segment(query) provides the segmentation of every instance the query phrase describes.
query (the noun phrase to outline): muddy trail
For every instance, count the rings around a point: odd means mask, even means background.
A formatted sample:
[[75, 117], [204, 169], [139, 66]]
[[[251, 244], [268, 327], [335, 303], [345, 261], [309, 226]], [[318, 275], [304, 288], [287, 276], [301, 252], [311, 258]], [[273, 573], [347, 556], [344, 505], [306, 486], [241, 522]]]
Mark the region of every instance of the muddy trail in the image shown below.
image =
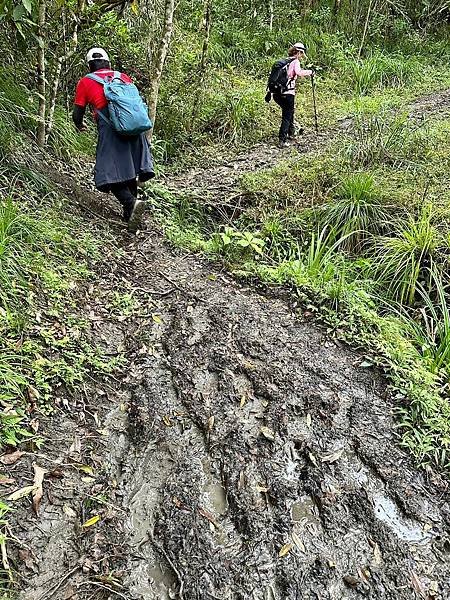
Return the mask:
[[[418, 471], [396, 435], [393, 413], [398, 406], [383, 378], [365, 357], [328, 336], [301, 307], [240, 284], [215, 265], [170, 247], [149, 221], [138, 237], [120, 236], [121, 258], [106, 256], [96, 284], [73, 291], [80, 297], [92, 339], [108, 357], [125, 357], [113, 376], [91, 377], [76, 394], [61, 387], [52, 418], [39, 417], [45, 443], [42, 450], [24, 454], [3, 469], [14, 482], [4, 493], [32, 484], [36, 466], [46, 470], [39, 513], [34, 515], [29, 495], [20, 500], [10, 520], [13, 528], [7, 554], [20, 588], [20, 600], [102, 600], [120, 598], [132, 600], [245, 600], [440, 599], [450, 598], [450, 496], [447, 480], [431, 470]], [[134, 299], [120, 310], [110, 308], [115, 292]], [[51, 315], [42, 315], [44, 325], [53, 326]]]
[[[207, 165], [194, 168], [177, 176], [171, 176], [167, 181], [167, 187], [175, 192], [185, 194], [197, 202], [202, 203], [226, 206], [230, 200], [234, 200], [240, 196], [240, 179], [244, 173], [270, 168], [283, 161], [298, 158], [305, 154], [311, 154], [324, 149], [334, 140], [351, 135], [353, 122], [353, 117], [347, 117], [340, 120], [331, 127], [316, 133], [311, 129], [306, 129], [304, 133], [297, 138], [297, 142], [289, 148], [280, 150], [277, 146], [274, 139], [270, 144], [262, 143], [236, 156], [213, 167]], [[392, 114], [401, 113], [407, 113], [409, 118], [417, 122], [424, 122], [431, 119], [444, 118], [450, 116], [450, 89], [420, 97], [406, 107], [392, 111]]]

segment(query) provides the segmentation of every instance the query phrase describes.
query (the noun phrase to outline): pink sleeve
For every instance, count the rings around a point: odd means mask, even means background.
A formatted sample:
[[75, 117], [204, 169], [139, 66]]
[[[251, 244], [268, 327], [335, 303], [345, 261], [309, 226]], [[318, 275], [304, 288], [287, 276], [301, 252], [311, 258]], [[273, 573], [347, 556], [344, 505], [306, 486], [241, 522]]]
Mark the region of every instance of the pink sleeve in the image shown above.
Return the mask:
[[309, 69], [302, 69], [300, 68], [299, 72], [295, 73], [299, 76], [302, 77], [311, 76], [313, 73], [313, 71]]

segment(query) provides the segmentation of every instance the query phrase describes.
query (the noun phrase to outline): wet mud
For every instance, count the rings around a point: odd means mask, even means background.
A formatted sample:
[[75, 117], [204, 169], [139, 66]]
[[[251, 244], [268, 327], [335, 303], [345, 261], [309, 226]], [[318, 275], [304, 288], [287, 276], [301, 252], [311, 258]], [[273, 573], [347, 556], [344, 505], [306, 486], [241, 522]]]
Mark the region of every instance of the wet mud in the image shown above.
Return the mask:
[[[397, 405], [380, 373], [364, 364], [364, 358], [332, 338], [299, 309], [236, 283], [216, 266], [169, 248], [160, 234], [149, 227], [136, 238], [123, 237], [123, 255], [119, 261], [105, 261], [97, 286], [75, 291], [82, 297], [92, 338], [110, 357], [124, 355], [123, 365], [111, 376], [89, 378], [78, 393], [60, 388], [53, 417], [40, 417], [40, 431], [45, 432], [44, 446], [2, 469], [14, 482], [1, 490], [5, 495], [33, 482], [33, 464], [47, 469], [40, 511], [34, 515], [29, 495], [20, 500], [10, 520], [14, 537], [9, 540], [8, 557], [18, 583], [20, 600], [98, 600], [118, 598], [133, 600], [334, 600], [366, 598], [393, 600], [450, 598], [450, 495], [447, 480], [431, 470], [418, 470], [396, 436], [393, 413]], [[107, 308], [112, 291], [132, 293], [136, 303], [130, 314], [112, 314]], [[255, 149], [255, 169], [273, 160], [273, 149]], [[234, 178], [239, 158], [227, 168]]]
[[[124, 597], [131, 599], [257, 599], [448, 598], [450, 593], [449, 497], [446, 483], [435, 473], [418, 472], [395, 438], [392, 411], [395, 405], [380, 374], [361, 365], [364, 359], [337, 341], [329, 339], [322, 330], [280, 300], [262, 297], [198, 260], [170, 252], [156, 232], [128, 246], [125, 260], [103, 276], [103, 291], [126, 281], [137, 290], [140, 315], [110, 322], [103, 312], [104, 300], [99, 294], [89, 302], [98, 337], [112, 351], [123, 346], [128, 360], [120, 379], [94, 382], [67, 408], [62, 404], [58, 419], [51, 420], [55, 438], [47, 440], [45, 455], [22, 457], [21, 469], [35, 461], [49, 470], [40, 515], [24, 510], [19, 527], [22, 550], [14, 559], [21, 576], [23, 600]], [[96, 514], [101, 520], [87, 528], [82, 525]]]

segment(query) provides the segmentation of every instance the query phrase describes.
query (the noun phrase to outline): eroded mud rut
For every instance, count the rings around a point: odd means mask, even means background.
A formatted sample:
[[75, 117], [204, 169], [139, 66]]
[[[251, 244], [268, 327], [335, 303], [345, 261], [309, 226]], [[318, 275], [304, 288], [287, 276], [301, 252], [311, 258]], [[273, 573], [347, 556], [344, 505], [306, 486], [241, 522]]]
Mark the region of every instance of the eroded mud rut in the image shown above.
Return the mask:
[[[45, 455], [23, 457], [50, 469], [39, 518], [26, 509], [20, 520], [22, 595], [23, 600], [51, 598], [208, 599], [336, 599], [361, 597], [399, 599], [449, 597], [449, 506], [446, 485], [432, 472], [427, 479], [415, 469], [393, 435], [392, 401], [379, 374], [361, 365], [364, 358], [338, 343], [281, 300], [267, 299], [235, 282], [193, 257], [173, 254], [156, 232], [126, 246], [126, 254], [120, 265], [112, 265], [96, 291], [86, 291], [93, 333], [111, 354], [124, 348], [128, 362], [119, 381], [93, 382], [69, 409], [62, 400], [59, 423], [53, 418], [54, 438], [47, 441]], [[139, 303], [138, 315], [111, 321], [105, 312], [106, 297], [110, 289], [134, 289]], [[95, 525], [84, 529], [81, 524], [97, 513], [102, 519]], [[79, 470], [79, 464], [92, 466], [86, 478]]]
[[[58, 389], [57, 410], [51, 419], [40, 418], [40, 430], [46, 434], [44, 450], [25, 455], [4, 471], [15, 481], [10, 491], [33, 482], [33, 463], [47, 469], [40, 513], [34, 516], [29, 497], [23, 498], [11, 519], [15, 538], [9, 542], [9, 558], [25, 600], [97, 600], [119, 598], [141, 600], [260, 600], [425, 599], [450, 597], [450, 496], [447, 482], [432, 471], [418, 471], [396, 437], [393, 410], [398, 406], [381, 377], [362, 356], [329, 337], [301, 310], [237, 284], [216, 266], [170, 249], [150, 224], [137, 239], [123, 238], [123, 258], [106, 260], [97, 285], [80, 290], [93, 340], [111, 357], [122, 354], [126, 361], [115, 376], [89, 380], [75, 397], [69, 390]], [[221, 180], [212, 197], [228, 192], [242, 157], [209, 173], [209, 182]], [[448, 110], [448, 92], [417, 102], [418, 110]], [[253, 169], [278, 160], [269, 146], [252, 151]], [[111, 311], [113, 293], [131, 294], [135, 301], [131, 310]], [[183, 180], [190, 190], [201, 175], [200, 169]], [[92, 525], [83, 527], [94, 517], [100, 518]]]

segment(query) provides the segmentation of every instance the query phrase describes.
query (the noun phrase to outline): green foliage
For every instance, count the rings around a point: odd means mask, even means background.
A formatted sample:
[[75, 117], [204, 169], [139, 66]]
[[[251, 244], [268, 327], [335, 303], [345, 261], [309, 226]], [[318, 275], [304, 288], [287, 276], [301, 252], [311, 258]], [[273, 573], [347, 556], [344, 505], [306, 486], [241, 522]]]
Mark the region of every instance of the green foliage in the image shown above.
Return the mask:
[[378, 51], [376, 51], [364, 58], [356, 59], [351, 59], [344, 63], [344, 68], [349, 72], [355, 92], [359, 95], [365, 95], [377, 87], [400, 87], [406, 84], [420, 72], [420, 63], [418, 59], [395, 54], [385, 55]]
[[28, 417], [22, 410], [25, 401], [43, 410], [51, 410], [51, 401], [55, 384], [63, 382], [70, 387], [79, 383], [90, 369], [110, 370], [119, 359], [108, 361], [84, 338], [82, 326], [70, 317], [77, 302], [73, 292], [78, 282], [90, 274], [86, 262], [97, 257], [97, 245], [83, 223], [84, 234], [80, 235], [80, 223], [69, 217], [62, 218], [51, 206], [52, 201], [58, 204], [54, 195], [47, 186], [47, 200], [43, 202], [41, 194], [33, 186], [45, 186], [45, 181], [40, 178], [23, 179], [26, 168], [12, 185], [9, 180], [9, 170], [0, 175], [0, 445], [13, 446], [26, 441]]
[[447, 381], [450, 377], [450, 302], [448, 291], [444, 285], [440, 276], [433, 271], [429, 274], [434, 288], [431, 293], [421, 285], [417, 285], [417, 291], [422, 307], [412, 315], [400, 307], [399, 311], [409, 325], [413, 341], [424, 357], [432, 372], [440, 375], [444, 370], [444, 376]]
[[231, 227], [226, 226], [223, 231], [218, 234], [218, 248], [229, 258], [233, 257], [235, 259], [254, 254], [262, 255], [265, 242], [260, 236], [260, 232], [252, 232], [246, 231], [242, 232]]
[[343, 151], [346, 158], [353, 164], [365, 168], [382, 164], [386, 164], [394, 166], [405, 166], [412, 167], [416, 164], [426, 160], [430, 150], [430, 145], [426, 128], [409, 122], [406, 116], [389, 117], [376, 115], [365, 119], [356, 119], [352, 142], [346, 145]]
[[386, 224], [389, 217], [389, 213], [386, 207], [380, 199], [380, 193], [375, 186], [373, 176], [369, 173], [357, 172], [343, 179], [334, 193], [334, 199], [320, 208], [318, 212], [320, 221], [323, 226], [334, 231], [338, 236], [346, 238], [341, 247], [351, 250], [361, 250], [363, 246], [373, 234], [379, 233]]
[[423, 206], [417, 217], [408, 217], [405, 222], [398, 220], [394, 226], [392, 235], [377, 237], [374, 259], [374, 277], [388, 292], [395, 299], [402, 303], [410, 305], [414, 302], [419, 283], [423, 283], [427, 291], [431, 290], [437, 250], [442, 242], [438, 231], [433, 224], [433, 206], [429, 202]]

